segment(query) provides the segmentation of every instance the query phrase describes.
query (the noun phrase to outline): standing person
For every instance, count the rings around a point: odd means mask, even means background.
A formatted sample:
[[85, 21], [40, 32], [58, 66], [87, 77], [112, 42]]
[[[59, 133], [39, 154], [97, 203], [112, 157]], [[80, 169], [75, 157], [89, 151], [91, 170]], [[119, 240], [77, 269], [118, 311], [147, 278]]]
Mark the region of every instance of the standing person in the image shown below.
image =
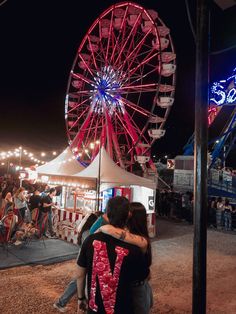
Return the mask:
[[3, 207], [2, 204], [3, 199], [2, 194], [2, 188], [0, 183], [0, 220], [1, 218], [3, 213], [2, 210]]
[[231, 215], [232, 221], [232, 230], [235, 231], [236, 231], [236, 209], [235, 205], [233, 206], [232, 207], [232, 211]]
[[218, 197], [216, 207], [216, 221], [217, 229], [220, 229], [221, 230], [224, 224], [223, 216], [224, 210], [224, 203], [221, 197]]
[[212, 197], [209, 203], [209, 226], [216, 227], [216, 212], [217, 204], [216, 197]]
[[[151, 308], [153, 304], [153, 298], [151, 286], [149, 285], [150, 273], [150, 268], [152, 261], [152, 257], [150, 241], [147, 225], [147, 216], [145, 207], [141, 203], [137, 202], [132, 202], [134, 203], [130, 203], [130, 217], [128, 220], [126, 233], [123, 241], [136, 245], [141, 248], [144, 255], [145, 261], [146, 273], [148, 274], [146, 278], [139, 282], [134, 282], [131, 284], [132, 292], [132, 298], [133, 304], [134, 314], [149, 314]], [[116, 238], [120, 238], [123, 231], [122, 229], [116, 228], [110, 225], [104, 225], [99, 230]]]
[[[78, 262], [78, 277], [77, 281], [78, 295], [78, 314], [85, 308], [86, 304], [85, 295], [85, 278], [87, 273], [88, 307], [87, 314], [95, 313], [104, 314], [108, 313], [113, 314], [133, 314], [131, 291], [131, 282], [141, 282], [147, 275], [144, 256], [141, 251], [137, 246], [122, 241], [127, 233], [124, 229], [119, 240], [106, 234], [99, 232], [87, 237], [82, 246]], [[107, 216], [111, 225], [123, 229], [126, 225], [129, 213], [129, 202], [125, 197], [117, 196], [108, 200], [107, 207]]]
[[25, 216], [27, 208], [28, 208], [27, 204], [27, 200], [25, 194], [26, 193], [25, 188], [21, 187], [17, 189], [14, 195], [14, 201], [15, 207], [18, 211], [20, 218], [19, 216], [19, 220], [23, 221], [25, 220]]
[[46, 185], [43, 192], [42, 191], [41, 196], [42, 198], [47, 196], [50, 191], [50, 189], [49, 185]]
[[[67, 304], [70, 300], [77, 292], [77, 278], [71, 280], [65, 289], [63, 293], [59, 298], [52, 306], [61, 312], [66, 312], [66, 306]], [[79, 228], [81, 224], [82, 226], [78, 236], [78, 245], [81, 246], [87, 236], [89, 235], [91, 226], [93, 225], [98, 218], [98, 212], [95, 213], [92, 213], [87, 216], [87, 215], [84, 217], [79, 226]], [[77, 259], [78, 259], [80, 251], [80, 249], [78, 255]]]
[[2, 218], [5, 214], [6, 216], [8, 205], [13, 203], [13, 198], [11, 192], [7, 192], [5, 196], [2, 200], [2, 206], [1, 204], [2, 210]]
[[[32, 221], [33, 219], [35, 223], [36, 221], [36, 210], [40, 211], [39, 210], [41, 206], [42, 200], [42, 199], [40, 195], [40, 192], [38, 187], [36, 187], [34, 192], [33, 195], [30, 196], [29, 203], [29, 208], [31, 213]], [[41, 219], [40, 218], [39, 212], [38, 215], [37, 220]]]
[[45, 227], [44, 234], [45, 235], [48, 237], [55, 237], [56, 235], [56, 234], [53, 230], [53, 226], [52, 221], [53, 217], [52, 216], [52, 209], [56, 209], [57, 208], [54, 202], [53, 203], [53, 198], [56, 194], [56, 190], [55, 188], [51, 188], [49, 191], [48, 195], [44, 196], [41, 201], [42, 204], [41, 209], [41, 222], [45, 216], [46, 215], [48, 215], [47, 223]]
[[225, 199], [224, 210], [224, 216], [225, 230], [227, 231], [231, 231], [232, 227], [232, 207], [229, 203], [229, 200], [227, 199]]
[[[109, 224], [109, 220], [107, 216], [106, 211], [104, 212], [106, 213], [100, 214], [98, 215], [101, 216], [97, 219], [91, 227], [89, 232], [90, 234], [94, 234], [97, 230], [98, 229], [102, 226], [108, 224]], [[103, 213], [101, 212], [96, 212], [99, 213]]]

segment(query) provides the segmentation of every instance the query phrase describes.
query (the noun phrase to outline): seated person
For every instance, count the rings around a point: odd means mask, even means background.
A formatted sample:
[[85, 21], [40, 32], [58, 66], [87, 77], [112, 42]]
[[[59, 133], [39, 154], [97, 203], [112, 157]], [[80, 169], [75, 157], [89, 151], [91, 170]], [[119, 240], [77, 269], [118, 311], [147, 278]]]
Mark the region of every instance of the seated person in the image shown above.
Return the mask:
[[4, 239], [8, 240], [7, 241], [11, 240], [11, 238], [14, 234], [15, 233], [18, 221], [18, 216], [14, 214], [13, 207], [13, 203], [9, 203], [7, 206], [6, 210], [6, 214], [4, 215], [0, 221], [1, 221], [1, 232], [0, 237], [1, 235], [1, 241]]
[[34, 222], [30, 222], [30, 223], [23, 222], [18, 228], [15, 234], [15, 238], [16, 240], [14, 244], [16, 245], [20, 245], [24, 239], [30, 238], [34, 236], [38, 238], [40, 234], [40, 232], [38, 228], [36, 228]]

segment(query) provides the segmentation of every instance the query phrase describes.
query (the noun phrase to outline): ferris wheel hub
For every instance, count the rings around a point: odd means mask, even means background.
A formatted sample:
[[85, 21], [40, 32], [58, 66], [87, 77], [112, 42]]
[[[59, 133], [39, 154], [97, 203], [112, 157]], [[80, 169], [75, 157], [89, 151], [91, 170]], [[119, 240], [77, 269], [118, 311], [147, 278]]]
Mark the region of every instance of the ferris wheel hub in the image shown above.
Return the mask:
[[119, 105], [119, 100], [120, 96], [119, 89], [123, 86], [126, 81], [126, 78], [124, 73], [118, 70], [116, 70], [111, 66], [103, 66], [100, 71], [96, 73], [96, 75], [94, 78], [94, 88], [93, 95], [92, 99], [97, 101], [97, 103], [101, 105], [105, 103], [107, 105]]

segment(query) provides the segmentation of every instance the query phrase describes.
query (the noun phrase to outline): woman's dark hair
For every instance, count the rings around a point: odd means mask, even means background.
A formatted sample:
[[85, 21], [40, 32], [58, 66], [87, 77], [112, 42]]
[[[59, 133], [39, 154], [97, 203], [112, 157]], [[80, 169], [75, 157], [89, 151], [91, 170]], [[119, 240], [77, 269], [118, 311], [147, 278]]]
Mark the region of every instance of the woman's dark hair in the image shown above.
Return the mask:
[[148, 259], [148, 265], [150, 266], [152, 262], [152, 258], [150, 241], [147, 224], [147, 215], [146, 210], [143, 204], [138, 202], [133, 202], [131, 203], [130, 204], [130, 211], [131, 215], [128, 221], [127, 225], [130, 232], [137, 235], [143, 236], [148, 241], [147, 254], [146, 252]]
[[91, 227], [97, 219], [100, 216], [94, 213], [91, 213], [89, 217], [87, 219], [85, 223], [81, 229], [80, 233], [78, 235], [78, 245], [79, 245], [83, 244], [81, 242], [83, 232], [84, 232], [90, 229]]
[[229, 201], [226, 197], [225, 201], [225, 205], [228, 206], [229, 205]]
[[146, 238], [149, 238], [147, 226], [147, 216], [145, 207], [140, 203], [138, 202], [134, 202], [130, 203], [130, 211], [131, 215], [128, 221], [128, 223], [127, 225], [131, 233], [143, 236]]

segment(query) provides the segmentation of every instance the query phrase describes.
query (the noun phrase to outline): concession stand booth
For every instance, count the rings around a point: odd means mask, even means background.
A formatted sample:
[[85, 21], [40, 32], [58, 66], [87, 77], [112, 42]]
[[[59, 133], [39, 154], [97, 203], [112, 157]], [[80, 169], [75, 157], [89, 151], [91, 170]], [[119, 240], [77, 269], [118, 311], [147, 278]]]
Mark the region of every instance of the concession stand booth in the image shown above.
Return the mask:
[[76, 160], [68, 147], [60, 156], [46, 164], [37, 168], [39, 180], [46, 183], [51, 186], [62, 186], [59, 203], [61, 208], [55, 211], [54, 218], [54, 227], [57, 235], [63, 239], [76, 244], [81, 221], [87, 214], [96, 210], [104, 211], [108, 200], [111, 197], [119, 195], [127, 197], [131, 201], [141, 202], [146, 207], [148, 219], [148, 226], [150, 237], [155, 237], [155, 214], [154, 212], [155, 204], [156, 182], [133, 174], [121, 168], [112, 160], [103, 147], [102, 147], [99, 152], [90, 165], [85, 168]]

